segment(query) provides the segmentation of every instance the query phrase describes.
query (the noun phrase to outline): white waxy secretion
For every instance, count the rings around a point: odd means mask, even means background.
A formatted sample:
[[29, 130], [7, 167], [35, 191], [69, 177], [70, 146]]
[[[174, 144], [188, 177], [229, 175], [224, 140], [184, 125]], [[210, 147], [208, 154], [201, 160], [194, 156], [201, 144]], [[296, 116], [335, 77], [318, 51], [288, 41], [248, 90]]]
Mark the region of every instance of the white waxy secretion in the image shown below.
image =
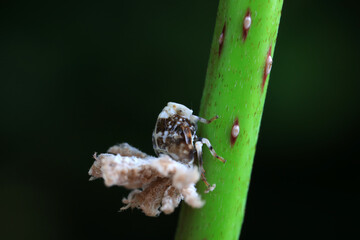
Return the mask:
[[169, 102], [159, 115], [158, 118], [162, 118], [165, 119], [176, 114], [178, 114], [182, 117], [188, 119], [190, 119], [191, 114], [192, 116], [193, 111], [181, 104], [175, 103], [173, 102]]

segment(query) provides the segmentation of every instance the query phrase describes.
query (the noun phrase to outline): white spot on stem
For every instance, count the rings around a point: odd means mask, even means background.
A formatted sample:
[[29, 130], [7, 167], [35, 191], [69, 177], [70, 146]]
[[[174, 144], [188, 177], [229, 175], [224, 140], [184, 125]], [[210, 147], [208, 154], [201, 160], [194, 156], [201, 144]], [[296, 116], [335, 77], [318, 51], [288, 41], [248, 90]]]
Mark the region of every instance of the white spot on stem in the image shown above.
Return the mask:
[[266, 75], [268, 75], [270, 73], [272, 66], [273, 61], [271, 55], [269, 55], [266, 60]]
[[246, 16], [244, 19], [243, 25], [245, 30], [248, 30], [250, 28], [251, 24], [251, 16]]
[[232, 129], [231, 133], [233, 138], [237, 138], [239, 134], [240, 130], [240, 129], [239, 125], [235, 124]]
[[224, 39], [224, 35], [223, 31], [220, 35], [219, 40], [219, 44], [221, 45], [223, 43]]

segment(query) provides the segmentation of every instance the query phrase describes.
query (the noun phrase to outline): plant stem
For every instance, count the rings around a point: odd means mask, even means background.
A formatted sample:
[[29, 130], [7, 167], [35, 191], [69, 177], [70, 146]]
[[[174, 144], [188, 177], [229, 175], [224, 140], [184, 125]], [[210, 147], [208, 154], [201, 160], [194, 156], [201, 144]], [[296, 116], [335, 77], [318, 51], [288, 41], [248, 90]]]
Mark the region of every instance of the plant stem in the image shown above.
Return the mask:
[[[199, 136], [208, 138], [218, 154], [228, 161], [224, 164], [215, 159], [204, 149], [204, 167], [206, 171], [206, 176], [210, 184], [216, 183], [215, 191], [202, 195], [207, 204], [201, 209], [194, 209], [183, 204], [175, 239], [238, 239], [244, 215], [246, 200], [260, 124], [272, 61], [283, 2], [282, 0], [260, 0], [256, 1], [246, 0], [220, 0], [203, 95], [199, 115], [209, 119], [215, 115], [220, 115], [219, 119], [208, 125], [199, 126]], [[202, 181], [196, 186], [202, 194], [205, 189], [205, 185]], [[236, 126], [232, 137], [232, 127], [238, 123], [240, 131], [236, 137]]]

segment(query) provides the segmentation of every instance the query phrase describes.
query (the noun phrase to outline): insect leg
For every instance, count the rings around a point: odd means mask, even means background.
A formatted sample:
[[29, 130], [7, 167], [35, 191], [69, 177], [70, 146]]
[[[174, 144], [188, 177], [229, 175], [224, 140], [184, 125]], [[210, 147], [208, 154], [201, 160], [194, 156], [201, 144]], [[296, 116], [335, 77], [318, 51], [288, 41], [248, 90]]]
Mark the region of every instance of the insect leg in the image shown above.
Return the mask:
[[204, 138], [199, 138], [199, 142], [200, 141], [204, 144], [206, 144], [210, 151], [213, 156], [218, 159], [222, 162], [225, 163], [226, 161], [225, 159], [217, 155], [215, 151], [211, 145], [210, 141], [208, 139]]
[[[201, 141], [197, 141], [195, 144], [195, 148], [197, 153], [198, 161], [199, 168], [201, 172], [201, 173], [205, 173], [205, 171], [203, 167], [202, 149], [203, 143]], [[208, 184], [206, 181], [205, 183], [208, 185]]]
[[203, 167], [202, 149], [203, 143], [202, 141], [199, 141], [195, 142], [195, 148], [197, 153], [198, 159], [199, 168], [201, 173], [201, 177], [202, 181], [206, 184], [207, 188], [205, 191], [205, 193], [208, 193], [209, 191], [213, 191], [216, 185], [215, 184], [212, 186], [209, 184], [205, 176], [205, 171]]
[[192, 117], [194, 118], [195, 122], [199, 122], [198, 121], [202, 123], [208, 124], [219, 118], [219, 116], [217, 115], [213, 117], [209, 120], [205, 119], [204, 118], [193, 115]]

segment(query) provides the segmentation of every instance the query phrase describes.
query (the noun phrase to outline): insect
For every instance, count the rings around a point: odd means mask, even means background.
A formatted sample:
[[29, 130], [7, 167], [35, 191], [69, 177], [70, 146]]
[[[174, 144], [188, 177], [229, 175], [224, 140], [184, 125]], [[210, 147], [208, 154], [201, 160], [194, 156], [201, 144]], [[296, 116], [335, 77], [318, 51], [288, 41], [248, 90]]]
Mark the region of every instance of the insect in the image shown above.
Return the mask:
[[177, 161], [192, 166], [195, 153], [197, 153], [198, 163], [201, 174], [201, 178], [208, 188], [207, 192], [212, 189], [205, 176], [205, 171], [203, 167], [202, 150], [203, 143], [207, 146], [214, 157], [225, 163], [225, 159], [217, 155], [210, 142], [208, 139], [199, 137], [196, 134], [198, 122], [209, 124], [219, 117], [215, 116], [209, 120], [193, 115], [193, 111], [181, 104], [169, 102], [160, 113], [156, 122], [154, 131], [152, 135], [152, 139], [154, 151], [158, 156], [161, 154], [165, 154]]

